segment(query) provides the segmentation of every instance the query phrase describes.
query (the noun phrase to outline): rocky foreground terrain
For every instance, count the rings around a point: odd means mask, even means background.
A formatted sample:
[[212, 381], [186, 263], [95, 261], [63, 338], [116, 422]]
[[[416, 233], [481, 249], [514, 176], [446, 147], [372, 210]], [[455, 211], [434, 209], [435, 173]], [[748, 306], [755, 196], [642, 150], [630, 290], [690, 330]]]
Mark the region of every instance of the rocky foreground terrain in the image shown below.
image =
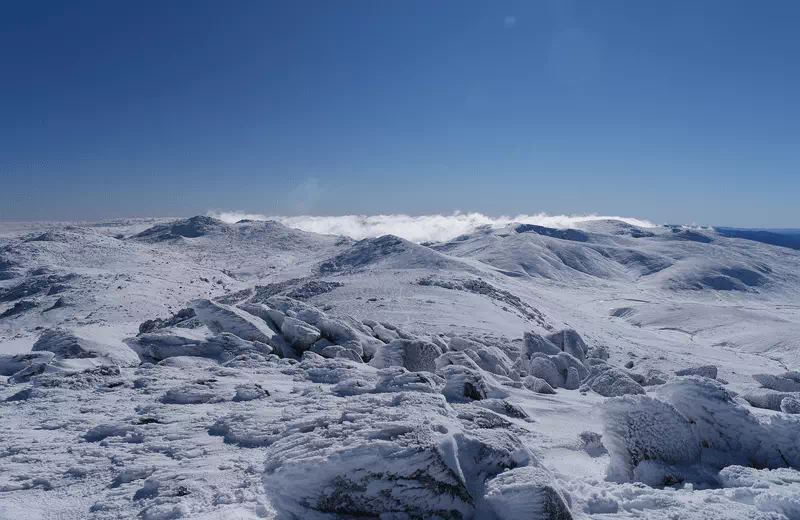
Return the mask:
[[45, 223], [4, 225], [0, 233], [0, 519], [346, 518], [537, 519], [606, 518], [687, 519], [800, 519], [800, 255], [798, 251], [707, 229], [673, 226], [639, 227], [619, 221], [586, 221], [564, 230], [525, 224], [479, 228], [448, 241], [420, 244], [389, 235], [361, 240], [304, 232], [270, 221], [223, 222], [206, 216], [182, 220], [154, 219], [75, 224]]

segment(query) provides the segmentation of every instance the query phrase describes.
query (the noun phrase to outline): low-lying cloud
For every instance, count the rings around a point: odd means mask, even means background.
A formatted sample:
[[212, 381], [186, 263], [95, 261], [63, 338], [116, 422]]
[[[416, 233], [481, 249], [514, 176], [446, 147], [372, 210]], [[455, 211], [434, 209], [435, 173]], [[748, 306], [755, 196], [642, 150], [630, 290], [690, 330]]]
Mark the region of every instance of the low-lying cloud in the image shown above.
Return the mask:
[[269, 216], [238, 211], [213, 210], [207, 214], [231, 224], [243, 219], [256, 220], [274, 220], [290, 227], [316, 233], [342, 235], [357, 239], [393, 234], [414, 242], [441, 241], [448, 240], [472, 231], [481, 226], [502, 227], [511, 223], [521, 223], [532, 224], [555, 228], [577, 228], [581, 222], [612, 219], [622, 221], [639, 227], [654, 227], [653, 223], [642, 219], [613, 216], [585, 215], [551, 215], [543, 214], [492, 217], [479, 213], [455, 213], [451, 215], [434, 215], [412, 216], [400, 214], [381, 215], [307, 216]]

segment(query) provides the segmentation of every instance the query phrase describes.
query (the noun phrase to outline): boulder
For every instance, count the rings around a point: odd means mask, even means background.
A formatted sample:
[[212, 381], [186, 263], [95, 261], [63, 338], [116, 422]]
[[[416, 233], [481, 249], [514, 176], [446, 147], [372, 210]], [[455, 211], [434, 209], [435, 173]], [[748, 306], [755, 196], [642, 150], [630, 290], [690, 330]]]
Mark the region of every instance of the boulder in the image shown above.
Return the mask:
[[536, 459], [512, 432], [479, 429], [467, 432], [461, 426], [454, 412], [441, 395], [417, 392], [402, 392], [387, 394], [364, 394], [336, 400], [316, 397], [295, 407], [295, 418], [222, 419], [209, 433], [224, 435], [227, 441], [267, 445], [263, 488], [280, 516], [313, 519], [335, 518], [476, 518], [475, 506], [483, 497], [472, 494], [483, 489], [483, 481], [509, 469], [532, 463]]
[[582, 387], [589, 389], [605, 397], [613, 397], [625, 395], [646, 394], [644, 388], [635, 381], [626, 373], [621, 369], [603, 363], [592, 366], [591, 370]]
[[800, 381], [797, 381], [791, 377], [771, 375], [772, 374], [756, 374], [752, 377], [761, 384], [765, 388], [782, 392], [800, 392]]
[[547, 336], [547, 339], [563, 351], [573, 356], [582, 362], [585, 361], [588, 351], [588, 347], [579, 334], [574, 329], [566, 329]]
[[199, 299], [191, 302], [191, 307], [195, 312], [196, 316], [214, 333], [228, 332], [248, 341], [257, 341], [267, 344], [271, 344], [271, 340], [278, 334], [270, 328], [264, 320], [235, 307], [218, 303], [205, 299]]
[[544, 468], [532, 464], [524, 467], [516, 468], [504, 472], [487, 482], [485, 498], [498, 520], [573, 520], [566, 494], [560, 489], [552, 475]]
[[72, 359], [97, 358], [106, 363], [127, 367], [139, 366], [140, 360], [136, 353], [124, 343], [110, 339], [97, 340], [84, 337], [80, 332], [57, 329], [49, 329], [43, 333], [33, 347], [32, 352], [48, 351], [53, 353], [56, 359]]
[[536, 393], [543, 394], [556, 394], [555, 390], [543, 379], [533, 376], [525, 376], [522, 380], [525, 387], [532, 391]]
[[553, 388], [558, 388], [563, 386], [565, 379], [560, 373], [557, 367], [549, 357], [543, 357], [535, 357], [530, 360], [527, 372], [529, 376], [533, 376], [544, 380]]
[[289, 317], [285, 317], [281, 326], [281, 331], [286, 341], [299, 353], [309, 349], [315, 342], [321, 338], [321, 333], [317, 328], [307, 323], [295, 318]]
[[533, 332], [525, 332], [523, 338], [523, 353], [526, 358], [530, 358], [533, 353], [541, 353], [549, 355], [555, 355], [560, 353], [561, 349], [547, 339], [540, 335]]
[[675, 374], [679, 376], [697, 376], [706, 377], [712, 379], [716, 379], [718, 372], [717, 367], [713, 365], [705, 365], [703, 366], [688, 368], [676, 371]]
[[780, 410], [785, 413], [790, 414], [800, 414], [800, 397], [791, 396], [787, 396], [782, 399], [780, 406]]
[[458, 365], [450, 365], [437, 370], [436, 375], [442, 377], [446, 382], [442, 392], [449, 402], [465, 402], [490, 398], [506, 398], [510, 393], [493, 379], [491, 374], [479, 369], [472, 369]]
[[55, 353], [44, 351], [32, 352], [20, 354], [8, 355], [4, 355], [0, 354], [0, 376], [11, 376], [32, 365], [47, 364], [51, 362], [55, 357]]
[[441, 349], [432, 343], [420, 340], [410, 340], [398, 339], [379, 348], [369, 364], [376, 368], [386, 368], [392, 366], [400, 366], [412, 371], [425, 371], [432, 372], [436, 371], [436, 358], [442, 355]]
[[581, 383], [581, 379], [579, 373], [575, 367], [569, 367], [568, 372], [564, 386], [565, 389], [570, 390], [575, 390], [579, 388]]

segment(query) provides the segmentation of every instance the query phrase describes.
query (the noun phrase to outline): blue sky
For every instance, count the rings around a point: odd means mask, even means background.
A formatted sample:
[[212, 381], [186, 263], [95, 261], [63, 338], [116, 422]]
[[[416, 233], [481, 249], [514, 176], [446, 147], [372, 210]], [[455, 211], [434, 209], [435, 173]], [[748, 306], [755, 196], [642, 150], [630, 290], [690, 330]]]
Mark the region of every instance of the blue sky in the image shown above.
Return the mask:
[[642, 217], [657, 221], [760, 227], [800, 227], [800, 2], [719, 0], [663, 2], [652, 0], [478, 2], [474, 1], [260, 1], [210, 2], [177, 0], [168, 2], [3, 2], [0, 6], [0, 220], [95, 219], [115, 216], [188, 215], [215, 209], [238, 209], [269, 214], [448, 213], [457, 210], [502, 214], [533, 213], [594, 213]]

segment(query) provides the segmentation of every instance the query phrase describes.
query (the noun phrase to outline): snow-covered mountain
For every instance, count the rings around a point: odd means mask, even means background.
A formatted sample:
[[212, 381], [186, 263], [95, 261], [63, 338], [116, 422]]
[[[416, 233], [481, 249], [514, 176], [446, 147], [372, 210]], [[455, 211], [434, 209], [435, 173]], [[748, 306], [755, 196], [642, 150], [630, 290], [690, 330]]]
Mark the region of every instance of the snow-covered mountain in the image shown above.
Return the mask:
[[529, 224], [480, 227], [447, 242], [418, 244], [390, 235], [360, 240], [306, 232], [272, 221], [225, 222], [209, 217], [9, 225], [0, 227], [0, 518], [547, 518], [800, 518], [800, 309], [800, 254], [795, 250], [716, 230], [673, 226], [641, 227], [615, 220], [590, 220], [562, 230]]

